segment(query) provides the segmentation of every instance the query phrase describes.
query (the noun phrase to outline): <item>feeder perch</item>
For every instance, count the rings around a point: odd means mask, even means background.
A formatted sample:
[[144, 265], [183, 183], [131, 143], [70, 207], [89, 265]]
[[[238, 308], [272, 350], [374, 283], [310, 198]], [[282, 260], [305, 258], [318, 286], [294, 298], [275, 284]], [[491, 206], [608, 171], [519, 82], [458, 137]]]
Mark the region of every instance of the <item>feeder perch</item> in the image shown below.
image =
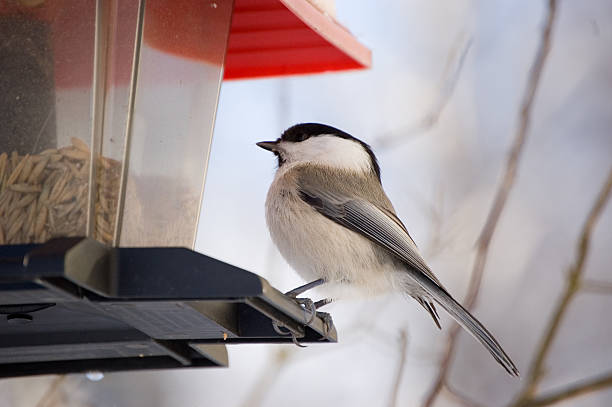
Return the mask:
[[[368, 68], [371, 53], [330, 16], [306, 0], [247, 0], [223, 1], [179, 0], [18, 0], [0, 3], [0, 122], [0, 266], [0, 377], [56, 373], [217, 366], [227, 366], [226, 344], [336, 341], [336, 330], [317, 315], [313, 318], [297, 301], [279, 292], [259, 276], [193, 251], [220, 85], [223, 79], [238, 79]], [[285, 336], [272, 326], [282, 326]]]

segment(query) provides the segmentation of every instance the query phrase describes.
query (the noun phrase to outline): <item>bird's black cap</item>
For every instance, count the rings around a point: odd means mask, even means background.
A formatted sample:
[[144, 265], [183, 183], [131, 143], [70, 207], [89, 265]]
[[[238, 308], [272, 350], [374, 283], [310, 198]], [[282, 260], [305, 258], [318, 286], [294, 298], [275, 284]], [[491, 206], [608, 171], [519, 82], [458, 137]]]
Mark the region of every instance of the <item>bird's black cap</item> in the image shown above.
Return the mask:
[[328, 125], [317, 123], [301, 123], [293, 126], [284, 131], [281, 137], [281, 141], [296, 142], [301, 142], [310, 138], [325, 135], [333, 135], [342, 138], [352, 140], [360, 144], [367, 152], [370, 158], [373, 170], [380, 181], [380, 168], [378, 164], [377, 159], [370, 146], [364, 142], [343, 131]]

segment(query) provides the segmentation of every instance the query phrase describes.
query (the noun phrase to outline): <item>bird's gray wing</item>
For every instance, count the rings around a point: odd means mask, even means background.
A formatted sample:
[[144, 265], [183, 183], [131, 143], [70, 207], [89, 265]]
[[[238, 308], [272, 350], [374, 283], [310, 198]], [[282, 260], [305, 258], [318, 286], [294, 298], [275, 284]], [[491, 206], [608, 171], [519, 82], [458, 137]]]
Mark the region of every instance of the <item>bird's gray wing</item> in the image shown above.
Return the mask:
[[[303, 177], [298, 183], [298, 187], [301, 199], [325, 217], [366, 237], [388, 251], [407, 266], [406, 270], [408, 274], [428, 295], [445, 309], [454, 319], [476, 339], [485, 346], [497, 361], [512, 375], [518, 375], [518, 370], [499, 344], [483, 325], [457, 302], [452, 297], [441, 285], [429, 269], [425, 262], [418, 252], [416, 246], [401, 223], [396, 221], [383, 210], [364, 199], [358, 198], [350, 198], [340, 191], [330, 191], [320, 187], [316, 181], [305, 181]], [[416, 298], [430, 313], [436, 322], [435, 309], [428, 310], [426, 299]]]

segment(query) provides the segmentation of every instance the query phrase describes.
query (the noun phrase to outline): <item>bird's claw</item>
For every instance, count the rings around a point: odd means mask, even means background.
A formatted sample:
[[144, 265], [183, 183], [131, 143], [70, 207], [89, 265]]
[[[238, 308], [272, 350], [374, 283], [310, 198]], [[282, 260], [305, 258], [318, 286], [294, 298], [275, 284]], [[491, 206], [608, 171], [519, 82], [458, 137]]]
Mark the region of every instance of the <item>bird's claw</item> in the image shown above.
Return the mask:
[[311, 324], [315, 317], [317, 313], [315, 303], [309, 298], [295, 298], [296, 302], [298, 302], [303, 309], [308, 312], [308, 317], [305, 323], [305, 325], [307, 325]]
[[282, 325], [275, 321], [273, 321], [272, 324], [273, 328], [275, 332], [282, 336], [291, 335], [292, 339], [292, 341], [296, 346], [301, 347], [308, 347], [305, 345], [301, 344], [298, 340], [296, 335], [292, 331], [288, 329], [283, 325]]
[[292, 332], [283, 325], [280, 324], [276, 321], [272, 321], [272, 325], [275, 332], [280, 335], [283, 336], [291, 334]]
[[292, 333], [292, 342], [297, 346], [302, 348], [306, 348], [307, 346], [300, 343], [295, 335], [295, 334]]
[[330, 336], [333, 326], [333, 322], [332, 318], [330, 314], [325, 312], [316, 312], [316, 316], [322, 319], [323, 323], [323, 328], [324, 332], [322, 337], [319, 339], [320, 341], [327, 340], [333, 340]]
[[[317, 312], [317, 304], [313, 302], [310, 298], [294, 298], [296, 302], [300, 305], [303, 310], [308, 312], [305, 325], [310, 325], [318, 315], [323, 321], [324, 329], [324, 333], [321, 340], [330, 340], [329, 335], [333, 326], [333, 322], [330, 314], [323, 312]], [[272, 324], [276, 333], [282, 336], [291, 335], [294, 344], [300, 347], [308, 347], [300, 343], [295, 333], [288, 329], [279, 322], [273, 321]]]

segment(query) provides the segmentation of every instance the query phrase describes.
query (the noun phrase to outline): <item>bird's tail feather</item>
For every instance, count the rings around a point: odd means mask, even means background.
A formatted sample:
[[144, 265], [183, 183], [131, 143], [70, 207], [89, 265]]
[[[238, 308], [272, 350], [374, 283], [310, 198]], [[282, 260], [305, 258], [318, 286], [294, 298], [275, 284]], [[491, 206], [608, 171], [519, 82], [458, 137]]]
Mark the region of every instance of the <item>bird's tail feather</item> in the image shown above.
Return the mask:
[[492, 355], [505, 369], [511, 375], [519, 377], [519, 372], [513, 362], [490, 332], [473, 316], [455, 300], [452, 297], [448, 292], [421, 272], [414, 270], [409, 270], [409, 273], [429, 295], [433, 299], [445, 309], [457, 323], [458, 323], [487, 349]]

